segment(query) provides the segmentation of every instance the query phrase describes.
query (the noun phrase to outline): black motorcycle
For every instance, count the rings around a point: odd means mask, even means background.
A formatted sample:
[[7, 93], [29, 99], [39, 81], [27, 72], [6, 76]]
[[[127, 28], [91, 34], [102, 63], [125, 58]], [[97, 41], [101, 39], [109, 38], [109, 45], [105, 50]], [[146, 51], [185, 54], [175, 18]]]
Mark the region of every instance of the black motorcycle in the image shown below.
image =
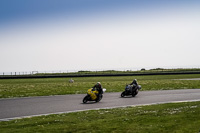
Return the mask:
[[137, 86], [130, 85], [126, 85], [125, 89], [126, 90], [121, 93], [121, 97], [132, 95], [134, 98], [136, 96], [141, 88], [141, 85], [135, 85]]

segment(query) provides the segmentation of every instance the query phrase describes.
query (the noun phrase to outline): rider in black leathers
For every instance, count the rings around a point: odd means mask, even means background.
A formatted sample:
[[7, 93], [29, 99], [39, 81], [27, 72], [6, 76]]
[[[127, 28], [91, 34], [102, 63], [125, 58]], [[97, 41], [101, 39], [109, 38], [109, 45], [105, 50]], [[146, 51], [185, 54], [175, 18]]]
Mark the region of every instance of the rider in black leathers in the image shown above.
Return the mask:
[[131, 92], [132, 91], [133, 91], [138, 84], [137, 81], [137, 79], [134, 79], [131, 84], [128, 85], [133, 85]]
[[91, 88], [95, 89], [96, 88], [99, 93], [97, 95], [98, 99], [99, 97], [103, 92], [103, 89], [100, 82], [98, 82], [94, 85], [95, 86]]

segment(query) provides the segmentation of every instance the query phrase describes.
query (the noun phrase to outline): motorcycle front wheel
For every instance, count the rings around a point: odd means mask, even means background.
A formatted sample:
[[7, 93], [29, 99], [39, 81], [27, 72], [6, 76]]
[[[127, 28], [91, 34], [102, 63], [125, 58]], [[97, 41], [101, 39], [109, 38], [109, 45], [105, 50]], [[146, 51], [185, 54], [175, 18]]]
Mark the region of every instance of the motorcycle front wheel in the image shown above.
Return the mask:
[[125, 91], [121, 93], [121, 97], [124, 97], [125, 95]]
[[88, 97], [86, 95], [83, 100], [83, 103], [87, 103], [88, 99], [87, 101]]

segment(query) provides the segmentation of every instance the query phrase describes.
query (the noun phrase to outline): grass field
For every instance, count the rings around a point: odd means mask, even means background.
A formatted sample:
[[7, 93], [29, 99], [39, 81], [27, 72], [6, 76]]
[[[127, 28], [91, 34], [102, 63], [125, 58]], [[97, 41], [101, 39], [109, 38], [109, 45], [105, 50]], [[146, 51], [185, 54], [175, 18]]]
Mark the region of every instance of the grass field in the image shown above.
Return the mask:
[[142, 133], [198, 133], [200, 129], [200, 102], [189, 102], [185, 103], [175, 103], [165, 104], [146, 106], [142, 106], [121, 108], [111, 109], [105, 109], [86, 111], [79, 112], [73, 113], [68, 113], [56, 115], [52, 115], [36, 117], [20, 119], [10, 121], [6, 121], [0, 122], [0, 127], [1, 133], [15, 132], [24, 133], [46, 132], [51, 133], [60, 133], [65, 132], [69, 133], [76, 132], [83, 133], [88, 132], [111, 133], [120, 133], [127, 132]]
[[68, 82], [70, 78], [49, 78], [27, 79], [0, 79], [0, 98], [24, 97], [35, 96], [61, 95], [70, 94], [75, 94], [86, 93], [87, 89], [91, 88], [95, 83], [99, 81], [101, 82], [103, 87], [107, 89], [107, 92], [119, 92], [123, 91], [124, 87], [125, 87], [126, 83], [131, 83], [133, 79], [137, 79], [139, 84], [142, 85], [142, 90], [158, 90], [181, 89], [187, 89], [200, 88], [200, 81], [198, 80], [175, 80], [177, 79], [200, 78], [200, 74], [192, 74], [190, 75], [165, 75], [143, 76], [129, 76], [107, 77], [81, 77], [73, 78], [74, 82], [75, 83], [70, 83]]

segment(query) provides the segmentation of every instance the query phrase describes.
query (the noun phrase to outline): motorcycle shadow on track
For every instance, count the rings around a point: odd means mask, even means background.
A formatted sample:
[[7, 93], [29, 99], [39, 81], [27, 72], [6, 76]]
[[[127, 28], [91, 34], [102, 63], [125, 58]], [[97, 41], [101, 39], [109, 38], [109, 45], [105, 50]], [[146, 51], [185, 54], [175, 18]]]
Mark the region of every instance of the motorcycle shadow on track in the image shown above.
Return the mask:
[[85, 103], [81, 102], [83, 103], [79, 103], [83, 105], [86, 104], [90, 105], [91, 103], [91, 105], [94, 104], [102, 104], [104, 102], [97, 102], [93, 101], [89, 101]]
[[137, 98], [135, 97], [134, 97], [130, 95], [129, 96], [121, 97], [121, 96], [118, 98], [126, 99], [133, 98]]

